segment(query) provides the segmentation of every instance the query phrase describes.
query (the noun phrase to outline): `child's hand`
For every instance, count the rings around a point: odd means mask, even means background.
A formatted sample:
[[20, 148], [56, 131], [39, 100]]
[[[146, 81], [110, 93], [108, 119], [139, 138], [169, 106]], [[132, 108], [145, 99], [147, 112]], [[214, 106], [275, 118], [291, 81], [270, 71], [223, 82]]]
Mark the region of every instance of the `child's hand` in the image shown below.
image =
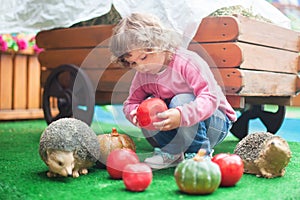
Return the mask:
[[132, 122], [135, 126], [140, 127], [138, 122], [136, 114], [137, 112], [137, 108], [135, 109], [130, 112], [130, 116], [132, 117]]
[[171, 108], [166, 111], [157, 114], [157, 117], [160, 118], [165, 119], [159, 122], [154, 122], [153, 125], [159, 130], [166, 131], [174, 129], [179, 127], [180, 126], [181, 118], [181, 114], [179, 110], [175, 108]]

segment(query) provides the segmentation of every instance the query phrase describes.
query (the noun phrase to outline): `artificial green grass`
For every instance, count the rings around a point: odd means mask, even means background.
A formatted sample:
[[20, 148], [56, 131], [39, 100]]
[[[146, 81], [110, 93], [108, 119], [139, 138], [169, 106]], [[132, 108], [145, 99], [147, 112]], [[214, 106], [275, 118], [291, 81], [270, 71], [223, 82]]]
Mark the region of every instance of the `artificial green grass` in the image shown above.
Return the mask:
[[[136, 193], [125, 190], [122, 180], [114, 180], [110, 179], [105, 169], [100, 169], [95, 167], [91, 169], [88, 175], [83, 175], [76, 179], [70, 177], [64, 178], [48, 178], [46, 175], [47, 167], [40, 158], [38, 151], [40, 136], [47, 124], [42, 120], [25, 121], [0, 123], [0, 200], [22, 200], [49, 199], [62, 200], [118, 199], [126, 200], [127, 199], [210, 199], [234, 200], [235, 199], [255, 200], [282, 199], [300, 199], [300, 172], [299, 168], [300, 164], [300, 143], [294, 142], [289, 142], [292, 153], [292, 158], [286, 170], [285, 176], [271, 179], [259, 178], [253, 175], [244, 174], [242, 178], [236, 186], [227, 188], [218, 188], [213, 194], [202, 196], [194, 196], [181, 193], [178, 189], [173, 176], [174, 168], [164, 169], [166, 170], [153, 171], [153, 181], [146, 191]], [[224, 152], [232, 152], [238, 140], [231, 136], [215, 148], [215, 153]], [[137, 153], [148, 153], [152, 151], [150, 145], [143, 139], [138, 139], [134, 138], [137, 148]], [[103, 128], [104, 132], [109, 132], [111, 125], [108, 125]]]

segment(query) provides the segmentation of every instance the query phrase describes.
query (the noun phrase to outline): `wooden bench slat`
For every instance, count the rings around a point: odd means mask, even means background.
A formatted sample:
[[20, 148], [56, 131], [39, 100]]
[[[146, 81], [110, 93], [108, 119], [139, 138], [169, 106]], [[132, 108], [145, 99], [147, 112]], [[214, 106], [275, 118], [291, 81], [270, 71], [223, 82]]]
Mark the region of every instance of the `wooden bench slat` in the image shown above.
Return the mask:
[[99, 25], [95, 26], [84, 27], [70, 28], [65, 28], [42, 31], [37, 34], [36, 39], [37, 45], [42, 48], [50, 49], [65, 48], [69, 48], [90, 47], [94, 47], [111, 37], [113, 25]]
[[210, 42], [215, 42], [234, 41], [236, 40], [270, 47], [275, 48], [283, 49], [296, 52], [300, 52], [300, 43], [299, 39], [300, 33], [295, 31], [278, 26], [274, 24], [263, 22], [245, 17], [241, 16], [224, 16], [220, 17], [207, 17], [203, 19], [193, 39], [196, 41], [203, 43]]
[[254, 45], [246, 43], [238, 42], [237, 44], [240, 48], [242, 52], [243, 56], [243, 61], [239, 68], [243, 69], [260, 70], [274, 72], [289, 73], [298, 74], [299, 54], [295, 52], [287, 51], [280, 49], [270, 48], [262, 46]]
[[68, 49], [52, 50], [48, 50], [40, 53], [38, 57], [39, 61], [40, 62], [42, 66], [46, 66], [48, 68], [55, 68], [63, 64], [73, 64], [83, 68], [93, 68], [97, 69], [114, 68], [123, 68], [119, 65], [111, 62], [111, 54], [108, 48], [84, 48], [82, 49]]
[[[196, 43], [191, 43], [188, 48], [191, 50], [196, 52], [203, 57], [202, 54], [203, 54], [207, 53], [209, 57], [210, 56], [214, 63], [217, 67], [236, 67], [240, 66], [243, 61], [243, 57], [241, 49], [237, 44], [238, 43], [230, 42], [223, 43], [225, 42], [222, 43], [202, 43], [204, 44]], [[207, 52], [202, 53], [203, 50]]]
[[193, 39], [194, 40], [198, 42], [217, 42], [228, 41], [232, 41], [236, 40], [239, 34], [239, 25], [237, 20], [235, 17], [227, 16], [225, 17], [209, 17], [203, 18]]
[[300, 42], [299, 38], [300, 36], [300, 32], [294, 31], [290, 29], [284, 28], [270, 23], [266, 23], [241, 16], [237, 16], [240, 23], [240, 29], [239, 27], [240, 32], [238, 40], [250, 43], [254, 43], [263, 45], [276, 48], [288, 50], [293, 51], [298, 53], [300, 50]]
[[29, 119], [40, 119], [44, 117], [43, 109], [24, 109], [8, 110], [2, 109], [4, 110], [0, 110], [0, 120], [12, 120]]
[[216, 68], [212, 68], [212, 71], [218, 83], [221, 87], [221, 88], [225, 89], [226, 94], [236, 94], [241, 90], [244, 85], [242, 78], [242, 74], [241, 73], [238, 69], [234, 68], [224, 68], [220, 69]]
[[240, 70], [242, 74], [243, 78], [243, 83], [244, 87], [242, 89], [239, 93], [239, 95], [244, 96], [291, 96], [295, 95], [296, 89], [297, 74], [287, 74], [271, 72], [262, 71], [246, 70]]

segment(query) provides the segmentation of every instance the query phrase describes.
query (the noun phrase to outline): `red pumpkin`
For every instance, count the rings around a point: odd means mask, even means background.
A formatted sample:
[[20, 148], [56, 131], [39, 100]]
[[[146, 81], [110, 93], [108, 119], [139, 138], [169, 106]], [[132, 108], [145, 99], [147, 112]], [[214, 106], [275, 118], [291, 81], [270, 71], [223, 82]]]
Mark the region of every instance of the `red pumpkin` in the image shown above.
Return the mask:
[[221, 172], [221, 184], [219, 185], [226, 187], [234, 186], [241, 178], [244, 172], [244, 165], [242, 160], [239, 155], [233, 154], [222, 153], [215, 155], [212, 159], [213, 162], [219, 165]]
[[133, 151], [129, 149], [117, 149], [110, 152], [110, 153], [107, 158], [106, 167], [107, 170], [111, 178], [116, 179], [122, 179], [122, 174], [125, 166], [129, 164], [134, 164], [139, 163], [139, 159], [136, 153]]
[[108, 134], [101, 134], [97, 136], [99, 144], [100, 144], [100, 159], [101, 163], [105, 165], [107, 160], [107, 158], [110, 152], [116, 149], [121, 149], [125, 148], [126, 149], [130, 149], [134, 151], [135, 153], [136, 148], [135, 144], [131, 138], [128, 135], [124, 134], [120, 134], [118, 133], [116, 128], [112, 128], [112, 132]]
[[149, 186], [152, 181], [152, 177], [153, 177], [151, 168], [146, 164], [144, 163], [138, 163], [136, 164], [129, 164], [125, 166], [122, 177], [124, 184], [127, 190], [137, 192], [143, 191]]
[[158, 122], [164, 120], [162, 119], [157, 117], [157, 114], [163, 112], [167, 110], [168, 108], [164, 101], [158, 98], [151, 98], [144, 100], [139, 106], [137, 110], [137, 114], [136, 114], [139, 125], [143, 128], [150, 130], [156, 130], [154, 126], [153, 125], [152, 126], [153, 122]]

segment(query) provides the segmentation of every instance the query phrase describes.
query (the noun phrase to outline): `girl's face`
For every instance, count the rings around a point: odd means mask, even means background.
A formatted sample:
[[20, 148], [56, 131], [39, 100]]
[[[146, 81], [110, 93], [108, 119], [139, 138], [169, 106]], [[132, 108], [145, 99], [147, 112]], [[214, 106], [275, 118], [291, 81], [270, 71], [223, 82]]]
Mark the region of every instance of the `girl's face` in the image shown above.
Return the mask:
[[161, 71], [165, 68], [164, 63], [166, 59], [166, 53], [164, 52], [148, 52], [144, 50], [131, 50], [133, 51], [129, 52], [125, 59], [130, 65], [130, 67], [142, 73], [147, 73], [156, 74]]

